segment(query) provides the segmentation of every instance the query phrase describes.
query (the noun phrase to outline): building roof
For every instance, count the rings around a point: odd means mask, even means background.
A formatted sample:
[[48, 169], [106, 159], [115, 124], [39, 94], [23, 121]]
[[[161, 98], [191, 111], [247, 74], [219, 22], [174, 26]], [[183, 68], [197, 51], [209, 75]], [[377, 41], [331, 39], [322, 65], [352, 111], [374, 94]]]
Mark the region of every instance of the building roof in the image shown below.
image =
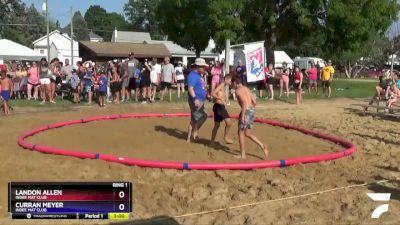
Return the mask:
[[172, 55], [165, 46], [164, 44], [155, 44], [133, 43], [123, 43], [103, 42], [99, 42], [81, 41], [80, 44], [81, 47], [89, 51], [96, 57], [104, 57], [123, 58], [127, 57], [130, 52], [134, 53], [135, 57], [142, 58], [149, 58], [154, 57], [159, 58], [168, 57]]
[[27, 47], [7, 39], [0, 39], [0, 59], [5, 60], [27, 60], [38, 61], [38, 60], [43, 57], [38, 53], [31, 49]]
[[90, 39], [94, 39], [103, 40], [103, 37], [100, 36], [92, 31], [90, 31], [89, 36]]
[[[196, 57], [196, 55], [194, 51], [190, 51], [171, 41], [165, 41], [151, 40], [147, 40], [149, 41], [145, 41], [145, 43], [154, 44], [164, 44], [168, 49], [173, 57], [186, 56], [192, 57]], [[201, 52], [201, 56], [204, 57], [214, 57], [218, 56], [218, 53], [214, 53], [211, 48], [206, 48], [205, 50]]]
[[120, 42], [139, 43], [143, 43], [144, 41], [151, 40], [151, 38], [150, 33], [146, 32], [139, 32], [123, 31], [119, 31], [115, 30], [113, 33], [112, 38], [112, 42]]
[[[59, 30], [56, 30], [52, 31], [50, 34], [49, 32], [49, 37], [57, 33], [70, 41], [71, 41], [71, 38], [69, 36], [65, 35], [63, 35]], [[34, 45], [39, 42], [48, 37], [46, 36], [48, 35], [45, 35], [40, 38], [32, 42], [33, 46]]]

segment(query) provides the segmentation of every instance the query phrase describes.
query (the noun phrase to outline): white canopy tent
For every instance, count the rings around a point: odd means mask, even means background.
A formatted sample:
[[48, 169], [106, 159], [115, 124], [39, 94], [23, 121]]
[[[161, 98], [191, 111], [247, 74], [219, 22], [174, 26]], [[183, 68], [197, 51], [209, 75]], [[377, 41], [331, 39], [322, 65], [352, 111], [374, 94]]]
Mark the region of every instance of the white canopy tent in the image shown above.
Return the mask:
[[282, 67], [282, 64], [285, 62], [289, 68], [293, 68], [294, 62], [286, 53], [287, 52], [281, 51], [274, 51], [275, 61], [275, 67]]
[[0, 60], [15, 60], [38, 61], [43, 57], [38, 53], [31, 49], [27, 47], [12, 41], [5, 39], [0, 39]]

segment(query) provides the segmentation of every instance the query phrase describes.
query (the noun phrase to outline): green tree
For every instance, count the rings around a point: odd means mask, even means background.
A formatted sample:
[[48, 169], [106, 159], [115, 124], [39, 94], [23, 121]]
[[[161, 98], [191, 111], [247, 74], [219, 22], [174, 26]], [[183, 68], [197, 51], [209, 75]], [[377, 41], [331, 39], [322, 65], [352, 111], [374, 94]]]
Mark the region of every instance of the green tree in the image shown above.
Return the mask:
[[[28, 7], [20, 1], [6, 1], [10, 4], [5, 4], [5, 1], [0, 1], [0, 8], [2, 8], [0, 15], [0, 23], [4, 25], [0, 27], [0, 34], [2, 38], [6, 38], [19, 43], [27, 46], [32, 47], [32, 42], [46, 34], [46, 28], [45, 17], [35, 8], [33, 4]], [[54, 30], [54, 23], [50, 21], [50, 28]]]
[[225, 47], [225, 43], [226, 39], [230, 39], [233, 43], [238, 40], [241, 35], [244, 31], [244, 24], [240, 18], [239, 14], [242, 9], [244, 5], [244, 0], [209, 0], [208, 6], [209, 12], [209, 18], [211, 22], [211, 35], [216, 43], [216, 51], [221, 52]]
[[121, 14], [115, 13], [109, 13], [103, 8], [98, 5], [91, 5], [86, 12], [84, 17], [87, 24], [88, 28], [99, 35], [104, 38], [104, 40], [110, 41], [112, 36], [112, 32], [113, 32], [115, 28], [122, 30], [126, 29], [130, 26], [125, 19]]
[[29, 45], [28, 41], [26, 37], [22, 31], [28, 26], [26, 25], [16, 25], [19, 24], [27, 24], [27, 19], [25, 9], [25, 4], [18, 0], [12, 0], [10, 1], [0, 1], [0, 6], [2, 10], [0, 10], [0, 21], [3, 25], [2, 24], [1, 34], [2, 38], [10, 39], [11, 40], [20, 43], [24, 45]]
[[382, 0], [378, 1], [366, 0], [336, 0], [330, 2], [326, 28], [326, 41], [324, 46], [324, 50], [328, 56], [332, 58], [339, 64], [344, 66], [347, 77], [356, 77], [362, 64], [361, 58], [371, 58], [369, 53], [375, 48], [379, 49], [382, 38], [389, 27], [395, 20], [400, 8], [396, 0]]
[[211, 36], [212, 29], [210, 25], [211, 21], [209, 17], [208, 6], [206, 1], [196, 0], [176, 0], [172, 1], [168, 0], [161, 0], [156, 11], [158, 19], [160, 23], [160, 28], [167, 34], [169, 39], [189, 50], [195, 51], [197, 57], [200, 57], [200, 52], [204, 50], [208, 45], [209, 40]]
[[87, 24], [85, 20], [80, 11], [76, 11], [78, 12], [75, 12], [73, 17], [72, 19], [74, 31], [74, 35], [76, 39], [80, 41], [89, 40], [89, 32]]
[[[33, 4], [27, 9], [27, 14], [29, 18], [29, 22], [35, 25], [29, 26], [28, 26], [24, 33], [28, 35], [28, 41], [32, 46], [32, 42], [42, 37], [47, 34], [46, 21], [46, 19], [43, 14], [42, 14], [37, 10]], [[50, 22], [50, 31], [56, 28], [56, 25], [52, 22]]]
[[[124, 13], [127, 18], [128, 22], [131, 24], [131, 28], [135, 30], [140, 31], [149, 32], [152, 36], [156, 36], [158, 39], [161, 35], [159, 28], [159, 24], [156, 18], [155, 12], [158, 4], [159, 4], [160, 0], [129, 0], [124, 6]], [[171, 15], [175, 16], [174, 14]]]
[[159, 22], [160, 28], [164, 33], [168, 35], [168, 38], [187, 49], [192, 50], [196, 52], [196, 56], [200, 57], [200, 52], [204, 50], [208, 45], [210, 38], [212, 38], [216, 41], [217, 51], [221, 51], [224, 47], [226, 39], [231, 39], [233, 42], [238, 39], [243, 31], [244, 25], [240, 19], [239, 13], [243, 6], [244, 0], [235, 0], [233, 1], [227, 0], [161, 0], [156, 10], [156, 15]]
[[286, 45], [291, 42], [295, 45], [309, 36], [315, 28], [324, 24], [324, 11], [325, 1], [321, 0], [310, 0], [306, 1], [290, 0], [264, 1], [266, 0], [247, 0], [241, 14], [241, 17], [245, 24], [246, 35], [244, 39], [248, 41], [261, 40], [265, 40], [265, 45], [267, 57], [267, 61], [271, 63], [275, 63], [274, 54], [275, 49], [280, 45]]

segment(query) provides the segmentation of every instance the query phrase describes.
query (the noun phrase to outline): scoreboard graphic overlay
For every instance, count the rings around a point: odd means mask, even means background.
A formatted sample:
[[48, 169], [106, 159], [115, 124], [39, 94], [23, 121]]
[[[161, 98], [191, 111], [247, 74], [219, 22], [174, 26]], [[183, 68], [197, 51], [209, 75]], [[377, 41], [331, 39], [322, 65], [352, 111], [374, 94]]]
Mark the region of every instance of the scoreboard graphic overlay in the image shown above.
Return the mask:
[[129, 215], [132, 211], [132, 183], [128, 182], [10, 182], [8, 185], [9, 202], [8, 209], [13, 219], [129, 219]]

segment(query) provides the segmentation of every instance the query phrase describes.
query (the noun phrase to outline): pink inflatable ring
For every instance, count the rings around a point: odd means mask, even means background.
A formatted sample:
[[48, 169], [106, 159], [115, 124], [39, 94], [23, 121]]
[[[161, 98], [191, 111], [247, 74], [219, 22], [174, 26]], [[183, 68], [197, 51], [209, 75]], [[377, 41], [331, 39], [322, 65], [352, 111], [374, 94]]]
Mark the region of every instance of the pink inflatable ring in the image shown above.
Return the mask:
[[[257, 118], [256, 121], [258, 123], [281, 127], [298, 131], [302, 133], [333, 142], [342, 146], [346, 149], [332, 153], [319, 155], [285, 159], [273, 161], [242, 162], [234, 163], [200, 163], [178, 162], [147, 160], [103, 154], [94, 152], [87, 152], [64, 149], [53, 147], [29, 143], [26, 139], [37, 134], [51, 129], [55, 129], [76, 124], [85, 123], [96, 121], [117, 119], [138, 118], [150, 118], [157, 117], [161, 118], [176, 117], [190, 117], [190, 114], [184, 113], [176, 113], [174, 114], [131, 114], [104, 116], [97, 116], [82, 119], [56, 123], [36, 128], [32, 130], [25, 132], [18, 137], [18, 144], [25, 149], [50, 154], [62, 155], [76, 157], [86, 159], [96, 159], [133, 166], [169, 169], [186, 170], [246, 170], [289, 166], [299, 164], [313, 163], [323, 161], [333, 160], [351, 155], [357, 151], [356, 145], [344, 139], [312, 130], [288, 124], [282, 122]], [[231, 118], [237, 119], [239, 116], [232, 116]]]

